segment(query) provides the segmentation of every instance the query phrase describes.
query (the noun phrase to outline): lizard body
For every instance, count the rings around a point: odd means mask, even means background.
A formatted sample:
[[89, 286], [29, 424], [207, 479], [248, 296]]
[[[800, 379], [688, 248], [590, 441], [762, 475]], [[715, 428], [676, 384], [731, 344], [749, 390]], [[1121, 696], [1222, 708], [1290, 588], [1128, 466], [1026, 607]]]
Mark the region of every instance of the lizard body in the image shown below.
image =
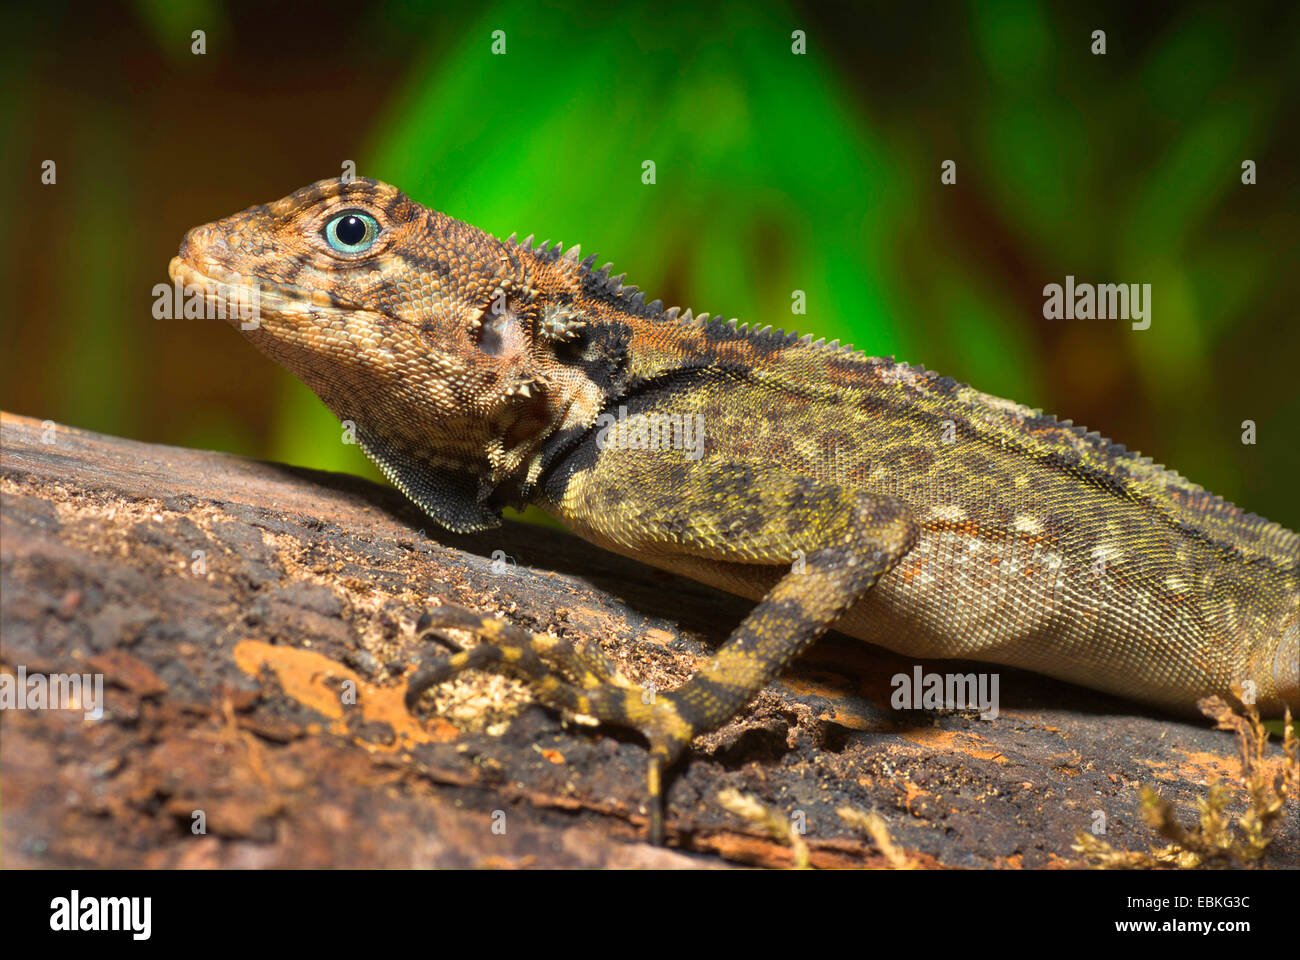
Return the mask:
[[501, 507], [535, 503], [599, 546], [760, 601], [710, 663], [682, 687], [647, 698], [600, 661], [499, 621], [440, 606], [419, 625], [470, 628], [486, 642], [423, 669], [410, 683], [412, 696], [460, 668], [492, 665], [531, 675], [544, 699], [567, 710], [641, 729], [651, 745], [650, 788], [657, 800], [660, 774], [692, 738], [729, 720], [793, 658], [829, 627], [917, 658], [961, 657], [1020, 667], [1186, 713], [1198, 698], [1246, 685], [1264, 712], [1300, 707], [1300, 536], [1237, 507], [1099, 435], [913, 366], [798, 337], [664, 309], [572, 249], [499, 239], [419, 205], [389, 185], [367, 180], [323, 180], [283, 199], [189, 231], [171, 276], [226, 305], [260, 294], [260, 322], [247, 338], [306, 382], [341, 419], [355, 422], [360, 444], [397, 486], [446, 528], [465, 533], [497, 524]]

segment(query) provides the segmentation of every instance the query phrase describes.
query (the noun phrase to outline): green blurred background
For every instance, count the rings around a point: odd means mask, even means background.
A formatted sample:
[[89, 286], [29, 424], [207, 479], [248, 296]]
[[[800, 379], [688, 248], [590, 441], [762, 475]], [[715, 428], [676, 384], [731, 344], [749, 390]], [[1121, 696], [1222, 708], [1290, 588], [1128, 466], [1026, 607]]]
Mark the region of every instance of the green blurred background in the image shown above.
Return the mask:
[[[511, 0], [477, 7], [325, 2], [308, 6], [142, 0], [129, 5], [44, 4], [7, 17], [0, 110], [8, 207], [1, 243], [0, 409], [139, 439], [223, 450], [378, 477], [311, 394], [219, 321], [153, 320], [152, 293], [186, 229], [341, 172], [344, 161], [488, 232], [579, 242], [664, 302], [847, 341], [872, 354], [891, 354], [1086, 425], [1293, 529], [1300, 526], [1300, 338], [1297, 277], [1300, 11], [1295, 4], [1057, 5], [1029, 2], [850, 5], [634, 3], [580, 7]], [[1123, 320], [1044, 320], [1042, 288], [1071, 274], [1084, 281], [1153, 284], [1152, 328], [1136, 332]], [[807, 291], [807, 316], [791, 316], [791, 291]], [[940, 184], [942, 161], [956, 161], [957, 185]], [[1258, 444], [1240, 443], [1244, 419], [1258, 424]], [[1245, 159], [1257, 162], [1258, 185], [1240, 183]], [[207, 54], [191, 54], [192, 30], [206, 31]], [[57, 184], [40, 184], [44, 160], [57, 162]], [[792, 31], [806, 31], [807, 54], [792, 55]], [[1106, 31], [1106, 56], [1089, 52], [1096, 29]], [[643, 161], [656, 162], [657, 183], [642, 184]], [[494, 30], [505, 31], [506, 54], [491, 53]]]

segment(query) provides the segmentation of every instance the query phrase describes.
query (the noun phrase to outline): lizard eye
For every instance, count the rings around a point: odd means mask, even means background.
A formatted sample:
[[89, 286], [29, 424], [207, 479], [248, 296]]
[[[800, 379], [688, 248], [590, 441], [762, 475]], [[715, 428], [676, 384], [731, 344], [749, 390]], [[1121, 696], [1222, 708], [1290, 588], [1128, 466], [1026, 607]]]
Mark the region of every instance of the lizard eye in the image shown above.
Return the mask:
[[373, 217], [359, 210], [344, 211], [330, 220], [324, 227], [323, 235], [331, 248], [342, 253], [352, 254], [364, 252], [374, 244], [379, 232], [379, 225]]

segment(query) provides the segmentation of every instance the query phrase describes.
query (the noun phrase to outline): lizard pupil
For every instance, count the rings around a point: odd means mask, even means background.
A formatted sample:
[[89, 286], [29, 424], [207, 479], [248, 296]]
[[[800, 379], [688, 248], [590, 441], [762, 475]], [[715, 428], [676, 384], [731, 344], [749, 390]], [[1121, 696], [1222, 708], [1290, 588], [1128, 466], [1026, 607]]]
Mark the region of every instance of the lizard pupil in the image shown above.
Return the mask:
[[374, 243], [379, 231], [377, 221], [369, 215], [356, 211], [341, 213], [329, 221], [323, 231], [325, 239], [334, 250], [344, 253], [359, 253], [369, 249]]
[[355, 245], [365, 238], [365, 225], [358, 217], [350, 216], [342, 220], [336, 230], [337, 235], [341, 242], [348, 245]]

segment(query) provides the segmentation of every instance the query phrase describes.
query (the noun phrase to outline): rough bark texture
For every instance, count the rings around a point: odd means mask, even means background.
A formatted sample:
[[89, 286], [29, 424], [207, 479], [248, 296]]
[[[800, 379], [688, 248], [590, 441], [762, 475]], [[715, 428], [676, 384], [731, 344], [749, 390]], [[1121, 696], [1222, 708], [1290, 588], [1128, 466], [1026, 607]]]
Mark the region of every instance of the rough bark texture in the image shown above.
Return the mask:
[[[424, 651], [410, 630], [421, 609], [442, 600], [503, 615], [520, 624], [603, 645], [630, 678], [665, 688], [680, 683], [747, 612], [743, 601], [597, 550], [563, 532], [514, 522], [481, 537], [457, 537], [437, 529], [394, 491], [360, 480], [212, 453], [137, 443], [8, 415], [0, 423], [1, 672], [104, 674], [105, 706], [99, 720], [68, 709], [0, 712], [1, 858], [4, 866], [537, 866], [789, 864], [791, 848], [717, 801], [731, 787], [788, 818], [800, 810], [813, 865], [886, 865], [880, 848], [836, 814], [842, 806], [880, 813], [897, 847], [917, 866], [1052, 866], [1072, 863], [1072, 837], [1104, 815], [1110, 843], [1145, 850], [1154, 839], [1138, 814], [1138, 784], [1155, 783], [1190, 825], [1209, 780], [1237, 772], [1232, 736], [1047, 679], [1001, 670], [1001, 716], [988, 722], [969, 712], [906, 712], [890, 709], [890, 677], [916, 664], [840, 636], [827, 638], [727, 728], [700, 740], [669, 789], [669, 850], [642, 844], [644, 749], [635, 734], [564, 724], [514, 681], [474, 673], [440, 689], [414, 717], [402, 705], [405, 677]], [[1300, 867], [1295, 810], [1268, 863]], [[924, 669], [957, 673], [988, 667], [930, 662]]]

